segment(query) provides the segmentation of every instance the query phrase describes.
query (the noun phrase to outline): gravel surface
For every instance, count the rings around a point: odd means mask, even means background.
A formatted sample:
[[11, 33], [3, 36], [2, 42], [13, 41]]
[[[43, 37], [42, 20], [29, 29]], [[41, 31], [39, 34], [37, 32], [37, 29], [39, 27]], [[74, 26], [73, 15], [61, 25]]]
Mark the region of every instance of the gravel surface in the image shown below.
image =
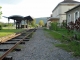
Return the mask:
[[[13, 52], [10, 54], [9, 55], [13, 56], [13, 60], [80, 60], [79, 56], [77, 59], [77, 57], [73, 57], [70, 53], [63, 50], [57, 47], [55, 47], [54, 43], [55, 44], [60, 43], [59, 41], [55, 40], [48, 36], [49, 35], [42, 30], [44, 29], [39, 28], [33, 35], [31, 39], [29, 39], [31, 40], [25, 43], [27, 44], [23, 45], [22, 46], [22, 51], [18, 52]], [[52, 44], [53, 42], [54, 44]]]

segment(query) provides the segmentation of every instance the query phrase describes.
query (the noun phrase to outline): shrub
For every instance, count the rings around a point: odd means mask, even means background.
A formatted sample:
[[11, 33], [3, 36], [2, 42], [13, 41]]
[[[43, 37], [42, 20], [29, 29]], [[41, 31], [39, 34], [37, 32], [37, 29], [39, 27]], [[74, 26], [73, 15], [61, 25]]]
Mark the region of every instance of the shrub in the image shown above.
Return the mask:
[[66, 28], [67, 24], [66, 20], [63, 20], [62, 24], [63, 25], [61, 26]]
[[52, 22], [54, 23], [51, 23], [50, 29], [53, 30], [58, 30], [58, 25], [57, 27], [58, 23], [56, 22]]
[[1, 31], [2, 27], [0, 24], [0, 29]]

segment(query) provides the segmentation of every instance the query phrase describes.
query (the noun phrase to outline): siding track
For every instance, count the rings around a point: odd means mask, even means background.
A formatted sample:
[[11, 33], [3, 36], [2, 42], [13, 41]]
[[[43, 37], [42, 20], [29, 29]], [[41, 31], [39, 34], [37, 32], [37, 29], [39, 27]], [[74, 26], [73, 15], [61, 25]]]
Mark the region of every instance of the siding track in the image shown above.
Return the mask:
[[36, 29], [29, 29], [29, 30], [22, 33], [18, 36], [14, 38], [11, 38], [13, 39], [6, 41], [8, 42], [2, 43], [0, 45], [0, 60], [10, 60], [8, 59], [12, 60], [12, 57], [10, 56], [7, 57], [7, 55], [13, 51], [13, 50], [18, 51], [22, 50], [20, 49], [15, 48], [20, 44], [25, 44], [26, 41], [29, 41], [29, 37], [30, 39], [31, 37], [34, 31], [35, 33]]

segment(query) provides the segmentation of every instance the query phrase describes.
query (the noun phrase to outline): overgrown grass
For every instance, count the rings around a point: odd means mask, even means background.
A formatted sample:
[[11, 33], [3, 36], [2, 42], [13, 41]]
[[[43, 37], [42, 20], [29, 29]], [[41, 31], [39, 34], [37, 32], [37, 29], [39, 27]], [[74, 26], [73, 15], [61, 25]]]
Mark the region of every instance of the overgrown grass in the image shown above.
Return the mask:
[[15, 27], [11, 26], [12, 27], [8, 26], [10, 27], [2, 27], [2, 29], [17, 29]]
[[63, 44], [56, 44], [56, 46], [66, 50], [66, 51], [71, 52], [72, 52], [74, 56], [80, 56], [80, 43], [75, 41], [72, 41], [67, 44], [61, 43]]
[[0, 30], [0, 37], [6, 36], [11, 34], [19, 32], [23, 30], [24, 29], [4, 29]]
[[62, 35], [55, 32], [54, 31], [45, 29], [45, 31], [47, 31], [54, 39], [58, 40], [62, 40]]
[[[62, 42], [62, 44], [56, 44], [55, 46], [59, 47], [66, 50], [67, 51], [72, 52], [74, 56], [80, 56], [80, 42], [78, 42], [74, 40], [70, 41], [69, 39], [65, 37], [63, 39], [62, 35], [61, 35], [62, 34], [67, 36], [68, 37], [73, 34], [72, 32], [68, 34], [67, 30], [66, 29], [62, 29], [55, 32], [55, 31], [44, 29], [46, 31], [50, 34], [53, 38]], [[58, 33], [56, 32], [60, 32]], [[60, 33], [62, 33], [60, 34], [59, 33]], [[70, 34], [70, 35], [69, 36], [69, 34]]]

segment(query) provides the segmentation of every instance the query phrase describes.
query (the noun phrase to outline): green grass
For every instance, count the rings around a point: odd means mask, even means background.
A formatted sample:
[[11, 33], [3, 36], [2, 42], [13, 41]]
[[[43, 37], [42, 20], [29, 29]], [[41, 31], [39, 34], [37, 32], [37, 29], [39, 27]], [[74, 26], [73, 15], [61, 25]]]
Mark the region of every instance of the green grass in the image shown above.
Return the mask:
[[55, 46], [59, 47], [69, 52], [73, 52], [73, 55], [76, 56], [80, 56], [80, 43], [79, 43], [75, 41], [72, 41], [67, 44], [61, 43], [63, 44], [56, 44]]
[[[68, 37], [71, 36], [73, 34], [72, 32], [68, 34], [67, 32], [67, 30], [64, 29], [62, 29], [55, 32], [51, 30], [44, 29], [46, 32], [48, 32], [49, 35], [51, 35], [53, 38], [62, 42], [62, 44], [57, 44], [55, 46], [59, 47], [69, 52], [72, 52], [74, 56], [80, 56], [80, 42], [77, 42], [78, 41], [72, 40], [71, 42], [68, 38], [65, 37], [63, 38], [61, 34], [65, 35], [66, 36], [68, 35]], [[59, 32], [58, 34], [57, 32]], [[60, 33], [60, 34], [59, 33]], [[70, 35], [69, 34], [70, 34]]]
[[13, 27], [8, 26], [10, 27], [2, 27], [2, 29], [16, 29], [16, 28], [12, 26]]
[[47, 31], [54, 39], [58, 40], [62, 40], [62, 35], [52, 31], [53, 30], [49, 30], [45, 29], [45, 31]]
[[0, 37], [6, 36], [11, 34], [16, 33], [22, 31], [22, 29], [4, 29], [0, 30]]

